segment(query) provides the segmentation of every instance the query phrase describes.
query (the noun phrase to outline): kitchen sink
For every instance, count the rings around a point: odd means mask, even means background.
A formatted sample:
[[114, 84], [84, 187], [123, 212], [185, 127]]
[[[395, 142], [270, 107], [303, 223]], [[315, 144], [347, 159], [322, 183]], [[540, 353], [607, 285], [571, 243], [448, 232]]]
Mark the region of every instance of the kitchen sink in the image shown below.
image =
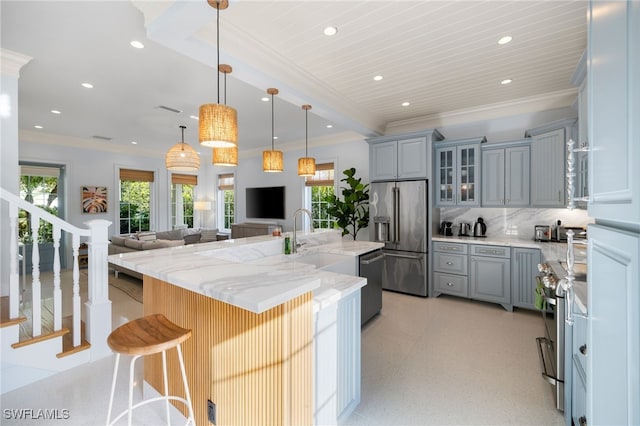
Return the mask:
[[342, 273], [355, 274], [355, 261], [353, 256], [321, 252], [311, 252], [309, 253], [299, 253], [294, 259], [295, 262], [303, 263], [313, 265], [318, 269], [334, 272]]

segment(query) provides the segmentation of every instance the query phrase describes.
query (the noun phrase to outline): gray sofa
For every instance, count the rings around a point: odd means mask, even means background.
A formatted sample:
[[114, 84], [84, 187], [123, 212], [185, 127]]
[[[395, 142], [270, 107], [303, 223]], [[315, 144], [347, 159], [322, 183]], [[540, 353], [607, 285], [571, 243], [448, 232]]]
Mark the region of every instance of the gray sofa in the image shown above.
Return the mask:
[[[133, 234], [124, 234], [112, 236], [108, 249], [108, 254], [110, 255], [163, 248], [222, 240], [229, 237], [218, 232], [218, 229], [193, 229], [178, 229], [169, 231], [153, 232], [141, 232]], [[113, 264], [109, 262], [109, 268], [114, 270], [116, 275], [121, 272], [133, 277], [141, 279], [142, 275], [138, 273]]]

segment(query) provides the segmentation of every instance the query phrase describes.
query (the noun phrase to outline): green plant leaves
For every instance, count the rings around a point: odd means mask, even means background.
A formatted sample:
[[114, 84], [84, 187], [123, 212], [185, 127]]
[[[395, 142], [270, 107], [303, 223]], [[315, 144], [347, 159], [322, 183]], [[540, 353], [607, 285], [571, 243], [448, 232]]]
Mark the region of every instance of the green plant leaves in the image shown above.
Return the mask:
[[336, 218], [336, 223], [342, 230], [342, 235], [352, 235], [355, 240], [360, 229], [368, 227], [369, 217], [369, 185], [362, 183], [361, 178], [356, 178], [356, 168], [351, 168], [342, 171], [346, 177], [340, 180], [346, 183], [348, 187], [341, 187], [342, 200], [333, 194], [327, 197], [328, 209], [329, 214]]

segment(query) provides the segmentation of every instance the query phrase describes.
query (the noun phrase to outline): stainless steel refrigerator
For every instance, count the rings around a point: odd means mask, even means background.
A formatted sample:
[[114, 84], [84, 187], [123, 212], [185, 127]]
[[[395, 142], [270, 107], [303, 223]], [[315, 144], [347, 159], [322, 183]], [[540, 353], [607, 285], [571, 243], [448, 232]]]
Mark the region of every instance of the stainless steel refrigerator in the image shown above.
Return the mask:
[[427, 206], [428, 192], [426, 179], [415, 181], [401, 181], [379, 182], [372, 183], [370, 189], [370, 236], [372, 241], [384, 242], [384, 263], [382, 281], [383, 289], [427, 297], [428, 281], [428, 211]]

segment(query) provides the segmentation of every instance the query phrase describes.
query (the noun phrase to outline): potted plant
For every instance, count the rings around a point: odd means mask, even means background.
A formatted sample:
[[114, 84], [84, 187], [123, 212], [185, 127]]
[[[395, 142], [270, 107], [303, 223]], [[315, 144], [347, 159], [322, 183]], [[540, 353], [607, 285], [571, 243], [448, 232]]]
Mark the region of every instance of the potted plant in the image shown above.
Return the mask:
[[367, 227], [369, 222], [369, 185], [361, 182], [362, 178], [355, 178], [356, 171], [355, 167], [343, 171], [345, 178], [340, 180], [347, 183], [348, 187], [341, 187], [342, 199], [334, 194], [327, 196], [328, 208], [328, 213], [336, 219], [336, 225], [342, 229], [342, 235], [351, 235], [355, 241], [359, 230]]

